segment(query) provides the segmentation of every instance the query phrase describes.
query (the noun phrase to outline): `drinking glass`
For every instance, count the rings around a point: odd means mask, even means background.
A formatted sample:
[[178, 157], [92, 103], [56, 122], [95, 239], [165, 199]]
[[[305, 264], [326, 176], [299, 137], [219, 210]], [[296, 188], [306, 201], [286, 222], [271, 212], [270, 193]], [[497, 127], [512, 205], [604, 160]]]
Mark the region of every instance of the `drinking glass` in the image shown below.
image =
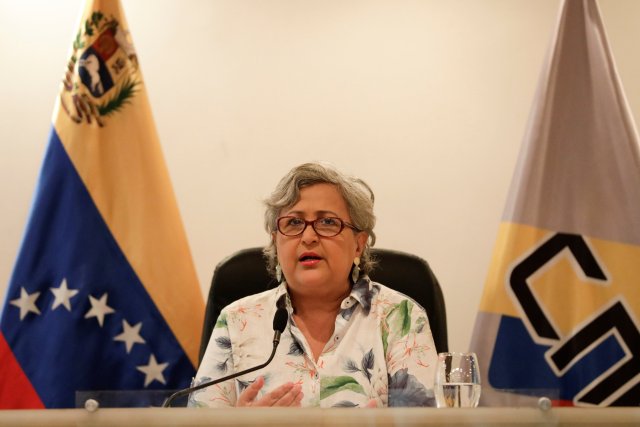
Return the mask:
[[436, 403], [438, 408], [451, 407], [477, 407], [481, 392], [481, 386], [479, 370], [476, 353], [465, 353], [449, 352], [447, 353], [439, 353], [436, 369], [435, 388]]

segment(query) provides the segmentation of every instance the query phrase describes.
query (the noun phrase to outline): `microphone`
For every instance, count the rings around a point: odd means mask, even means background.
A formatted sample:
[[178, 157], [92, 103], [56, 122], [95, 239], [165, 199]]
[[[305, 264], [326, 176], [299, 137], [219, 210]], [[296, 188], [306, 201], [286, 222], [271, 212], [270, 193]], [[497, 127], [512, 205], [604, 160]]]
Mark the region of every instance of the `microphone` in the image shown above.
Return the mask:
[[193, 392], [240, 376], [266, 367], [272, 360], [274, 358], [277, 347], [279, 344], [281, 335], [284, 331], [288, 322], [288, 312], [284, 307], [279, 304], [274, 316], [273, 323], [274, 334], [272, 351], [267, 361], [260, 365], [238, 372], [229, 375], [215, 380], [210, 381], [191, 387], [180, 390], [169, 396], [164, 402], [162, 407], [171, 407], [171, 403], [177, 398], [189, 394]]

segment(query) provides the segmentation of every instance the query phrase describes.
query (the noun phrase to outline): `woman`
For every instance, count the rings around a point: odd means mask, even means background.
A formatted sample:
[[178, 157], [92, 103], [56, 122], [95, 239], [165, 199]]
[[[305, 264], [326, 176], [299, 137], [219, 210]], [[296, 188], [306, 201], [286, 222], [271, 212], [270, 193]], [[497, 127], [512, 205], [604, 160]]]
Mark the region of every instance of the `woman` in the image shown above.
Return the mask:
[[405, 295], [370, 280], [368, 275], [374, 264], [369, 249], [375, 242], [373, 204], [374, 197], [369, 187], [361, 180], [346, 176], [333, 168], [319, 163], [307, 163], [292, 169], [280, 182], [266, 203], [265, 226], [271, 237], [270, 245], [264, 250], [270, 267], [280, 283], [277, 288], [236, 301], [222, 310], [196, 378], [198, 384], [264, 363], [272, 346], [273, 331], [271, 322], [278, 304], [285, 306], [289, 314], [289, 320], [274, 359], [266, 368], [192, 394], [189, 400], [191, 406], [257, 406], [350, 407], [433, 406], [432, 384], [437, 356], [426, 313], [422, 307]]

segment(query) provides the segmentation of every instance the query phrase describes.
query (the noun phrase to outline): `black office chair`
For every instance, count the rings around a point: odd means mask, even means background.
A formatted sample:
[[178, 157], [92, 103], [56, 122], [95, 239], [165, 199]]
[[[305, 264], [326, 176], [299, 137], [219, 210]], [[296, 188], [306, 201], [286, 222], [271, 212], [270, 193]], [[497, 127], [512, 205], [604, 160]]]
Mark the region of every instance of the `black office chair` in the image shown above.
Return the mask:
[[[426, 261], [414, 255], [394, 250], [372, 248], [372, 254], [379, 263], [370, 275], [371, 279], [410, 296], [426, 309], [437, 352], [448, 352], [447, 324], [444, 298], [438, 281]], [[222, 309], [229, 304], [245, 296], [261, 292], [277, 286], [276, 280], [268, 274], [261, 247], [240, 250], [221, 261], [215, 268], [207, 301], [199, 358], [201, 362], [214, 326]]]

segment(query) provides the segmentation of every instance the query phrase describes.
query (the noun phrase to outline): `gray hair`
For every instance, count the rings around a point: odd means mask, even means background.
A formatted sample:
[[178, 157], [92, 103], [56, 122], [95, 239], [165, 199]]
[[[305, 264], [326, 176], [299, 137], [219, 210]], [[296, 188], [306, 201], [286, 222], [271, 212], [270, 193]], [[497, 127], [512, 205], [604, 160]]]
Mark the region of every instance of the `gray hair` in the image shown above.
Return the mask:
[[[270, 234], [277, 232], [276, 221], [280, 213], [284, 208], [292, 206], [299, 201], [301, 189], [315, 184], [328, 183], [337, 187], [346, 203], [352, 223], [358, 230], [366, 232], [369, 236], [362, 253], [360, 267], [362, 273], [369, 274], [376, 263], [371, 254], [370, 248], [375, 244], [376, 237], [373, 230], [376, 220], [373, 210], [374, 202], [374, 194], [370, 187], [361, 179], [343, 174], [335, 168], [325, 163], [306, 163], [293, 168], [282, 178], [268, 199], [263, 200], [266, 206], [265, 217], [265, 230]], [[268, 270], [274, 276], [277, 263], [277, 253], [274, 238], [263, 251], [268, 263]]]

